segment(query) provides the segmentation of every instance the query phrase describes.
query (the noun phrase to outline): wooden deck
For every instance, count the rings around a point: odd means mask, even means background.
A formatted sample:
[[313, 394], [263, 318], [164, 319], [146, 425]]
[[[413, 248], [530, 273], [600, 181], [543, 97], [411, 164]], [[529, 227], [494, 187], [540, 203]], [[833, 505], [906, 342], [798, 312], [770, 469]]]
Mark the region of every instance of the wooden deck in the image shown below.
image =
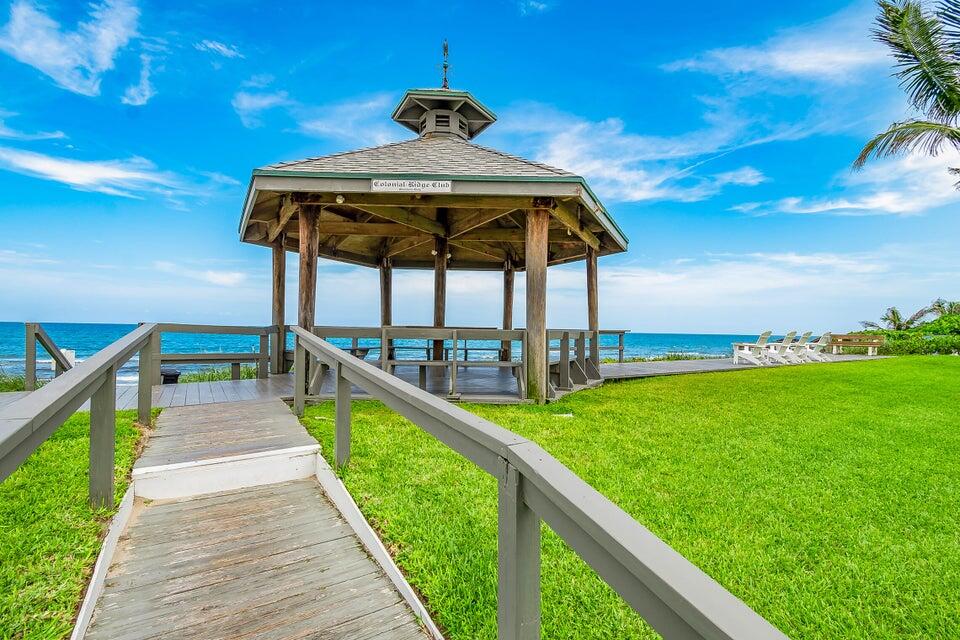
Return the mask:
[[[422, 640], [428, 637], [392, 583], [362, 547], [356, 535], [312, 478], [171, 500], [144, 501], [138, 498], [113, 560], [85, 638], [102, 639], [327, 638]], [[226, 465], [239, 456], [315, 443], [284, 404], [276, 399], [263, 402], [246, 402], [176, 408], [164, 411], [135, 469], [163, 465], [180, 470], [185, 462], [223, 460]]]

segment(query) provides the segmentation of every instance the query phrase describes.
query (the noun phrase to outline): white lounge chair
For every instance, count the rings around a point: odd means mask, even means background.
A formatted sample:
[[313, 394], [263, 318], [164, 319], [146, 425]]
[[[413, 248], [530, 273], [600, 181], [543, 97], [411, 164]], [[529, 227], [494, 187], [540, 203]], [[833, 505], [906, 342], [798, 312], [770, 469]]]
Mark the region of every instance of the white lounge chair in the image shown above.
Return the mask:
[[830, 332], [826, 332], [815, 342], [806, 346], [802, 353], [802, 357], [811, 362], [830, 362], [833, 360], [822, 352], [830, 345], [832, 335]]
[[795, 342], [788, 345], [785, 353], [783, 354], [786, 359], [793, 364], [803, 364], [807, 362], [803, 355], [812, 334], [812, 331], [807, 331]]
[[738, 364], [743, 360], [757, 366], [765, 366], [768, 362], [764, 352], [769, 339], [773, 331], [766, 331], [759, 336], [758, 340], [754, 343], [733, 343], [733, 363]]
[[786, 356], [796, 334], [796, 331], [790, 331], [780, 342], [768, 344], [766, 352], [764, 354], [768, 360], [781, 364], [791, 364], [791, 361]]

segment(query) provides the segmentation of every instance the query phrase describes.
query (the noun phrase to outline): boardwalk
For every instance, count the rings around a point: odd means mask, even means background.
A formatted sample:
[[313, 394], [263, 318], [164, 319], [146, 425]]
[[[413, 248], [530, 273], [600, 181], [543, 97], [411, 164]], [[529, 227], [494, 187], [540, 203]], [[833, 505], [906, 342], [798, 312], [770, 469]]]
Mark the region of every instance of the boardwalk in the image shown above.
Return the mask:
[[[138, 500], [115, 553], [85, 638], [102, 639], [327, 638], [422, 640], [428, 637], [393, 584], [362, 547], [354, 531], [325, 496], [314, 477], [168, 500]], [[283, 402], [272, 400], [174, 408], [164, 411], [134, 471], [135, 489], [139, 471], [178, 473], [195, 463], [232, 465], [235, 461], [316, 445]]]

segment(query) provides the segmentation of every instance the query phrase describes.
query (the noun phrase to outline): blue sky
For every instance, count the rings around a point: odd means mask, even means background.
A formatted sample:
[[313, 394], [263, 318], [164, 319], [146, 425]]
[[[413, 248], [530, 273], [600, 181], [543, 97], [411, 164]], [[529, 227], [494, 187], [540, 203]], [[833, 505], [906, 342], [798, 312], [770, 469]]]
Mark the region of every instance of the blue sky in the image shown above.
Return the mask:
[[[404, 139], [409, 135], [388, 116], [406, 88], [437, 86], [440, 42], [450, 39], [453, 87], [469, 90], [498, 114], [500, 120], [476, 141], [584, 174], [631, 239], [629, 253], [601, 259], [601, 324], [643, 331], [714, 332], [849, 330], [893, 303], [910, 311], [936, 297], [960, 298], [957, 193], [946, 170], [960, 159], [910, 157], [878, 162], [855, 174], [849, 165], [868, 136], [909, 113], [885, 52], [868, 37], [874, 11], [872, 2], [730, 3], [576, 3], [569, 0], [419, 3], [152, 3], [127, 0], [87, 4], [17, 0], [0, 6], [0, 320], [119, 321], [159, 320], [246, 323], [269, 322], [269, 251], [238, 242], [236, 230], [249, 173], [257, 166]], [[374, 324], [378, 319], [377, 272], [320, 261], [318, 323]], [[497, 274], [457, 272], [449, 279], [448, 322], [485, 326], [498, 324], [501, 280]], [[583, 265], [550, 269], [548, 315], [552, 325], [584, 325]], [[430, 272], [399, 272], [395, 277], [395, 323], [426, 324], [432, 319]], [[522, 278], [518, 290], [517, 322], [523, 319]], [[289, 289], [295, 292], [296, 268], [291, 255]]]

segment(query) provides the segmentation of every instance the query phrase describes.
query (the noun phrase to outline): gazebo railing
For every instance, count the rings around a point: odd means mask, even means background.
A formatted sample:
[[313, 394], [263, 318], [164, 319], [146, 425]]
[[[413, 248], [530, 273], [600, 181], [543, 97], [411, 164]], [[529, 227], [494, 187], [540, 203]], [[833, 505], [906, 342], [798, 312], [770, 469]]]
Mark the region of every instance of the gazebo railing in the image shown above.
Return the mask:
[[498, 479], [498, 637], [502, 640], [532, 640], [540, 637], [540, 522], [545, 522], [609, 585], [665, 639], [696, 638], [749, 640], [786, 639], [785, 635], [588, 484], [535, 443], [434, 396], [355, 357], [299, 327], [294, 327], [295, 341], [295, 413], [302, 415], [305, 404], [305, 366], [308, 354], [334, 371], [336, 381], [334, 457], [338, 467], [349, 463], [351, 432], [351, 388], [354, 384]]
[[[151, 373], [153, 384], [160, 384], [161, 376], [161, 368], [163, 364], [231, 364], [231, 378], [236, 380], [241, 377], [241, 363], [251, 363], [256, 365], [258, 378], [265, 379], [268, 375], [271, 357], [269, 344], [271, 335], [278, 331], [275, 326], [236, 326], [169, 323], [156, 324], [157, 329], [152, 338], [155, 342], [155, 349], [159, 356], [154, 363]], [[179, 333], [221, 335], [247, 335], [259, 337], [257, 351], [232, 353], [218, 352], [188, 353], [163, 353], [161, 349], [162, 333]]]

